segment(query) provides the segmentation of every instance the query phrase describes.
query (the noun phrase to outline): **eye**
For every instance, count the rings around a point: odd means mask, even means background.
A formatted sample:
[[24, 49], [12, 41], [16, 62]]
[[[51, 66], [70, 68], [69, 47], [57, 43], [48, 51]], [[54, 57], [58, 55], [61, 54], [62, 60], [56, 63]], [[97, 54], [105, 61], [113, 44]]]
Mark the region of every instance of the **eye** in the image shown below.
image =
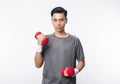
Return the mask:
[[56, 20], [58, 19], [53, 19], [54, 22], [58, 21]]
[[64, 19], [60, 19], [60, 21], [64, 21]]

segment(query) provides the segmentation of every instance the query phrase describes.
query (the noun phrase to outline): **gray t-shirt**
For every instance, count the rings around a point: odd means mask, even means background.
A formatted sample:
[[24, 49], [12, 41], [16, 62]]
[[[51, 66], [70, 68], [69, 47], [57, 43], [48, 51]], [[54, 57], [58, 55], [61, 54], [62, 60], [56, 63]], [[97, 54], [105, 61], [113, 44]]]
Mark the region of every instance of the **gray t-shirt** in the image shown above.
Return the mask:
[[43, 72], [43, 77], [42, 84], [76, 84], [76, 77], [63, 77], [61, 74], [61, 69], [67, 67], [76, 67], [76, 60], [84, 60], [84, 55], [82, 46], [80, 41], [77, 37], [70, 34], [69, 35], [68, 37], [63, 38], [57, 37], [53, 34], [49, 34], [51, 35], [47, 35], [49, 39], [49, 41], [47, 45], [43, 47], [43, 51], [42, 53], [44, 57], [45, 61]]

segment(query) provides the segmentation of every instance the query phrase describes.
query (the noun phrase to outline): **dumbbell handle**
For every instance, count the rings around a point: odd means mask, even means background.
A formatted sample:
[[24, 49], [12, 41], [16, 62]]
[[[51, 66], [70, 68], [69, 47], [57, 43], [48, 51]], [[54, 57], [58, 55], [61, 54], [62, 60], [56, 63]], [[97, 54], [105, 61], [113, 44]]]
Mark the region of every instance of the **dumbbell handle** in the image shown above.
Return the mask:
[[[46, 45], [48, 42], [49, 41], [48, 37], [45, 36], [42, 40], [42, 43], [41, 41], [42, 45]], [[43, 33], [39, 32], [36, 32], [35, 36], [34, 36], [37, 40], [37, 36]]]
[[61, 71], [62, 76], [72, 76], [76, 75], [79, 71], [77, 68], [69, 67], [67, 68], [63, 68]]
[[37, 36], [43, 33], [39, 32], [36, 32], [35, 36], [34, 36], [37, 40]]

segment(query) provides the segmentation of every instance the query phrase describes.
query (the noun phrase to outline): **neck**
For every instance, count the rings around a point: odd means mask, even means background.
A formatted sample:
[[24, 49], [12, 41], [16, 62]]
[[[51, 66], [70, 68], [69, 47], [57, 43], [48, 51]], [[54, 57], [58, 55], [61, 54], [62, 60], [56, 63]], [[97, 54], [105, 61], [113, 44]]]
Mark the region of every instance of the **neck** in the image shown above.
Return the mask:
[[55, 34], [54, 32], [55, 36], [59, 37], [64, 38], [68, 36], [68, 33], [64, 32], [55, 32]]

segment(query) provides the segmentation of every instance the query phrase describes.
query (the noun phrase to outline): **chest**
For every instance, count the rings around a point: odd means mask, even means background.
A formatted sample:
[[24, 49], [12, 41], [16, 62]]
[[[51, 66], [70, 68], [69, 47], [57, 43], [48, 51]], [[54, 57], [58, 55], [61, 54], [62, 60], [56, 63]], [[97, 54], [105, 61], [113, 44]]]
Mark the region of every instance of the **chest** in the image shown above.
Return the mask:
[[54, 39], [52, 40], [51, 40], [48, 46], [50, 49], [59, 50], [68, 51], [75, 50], [76, 45], [75, 44], [74, 40], [70, 39]]

